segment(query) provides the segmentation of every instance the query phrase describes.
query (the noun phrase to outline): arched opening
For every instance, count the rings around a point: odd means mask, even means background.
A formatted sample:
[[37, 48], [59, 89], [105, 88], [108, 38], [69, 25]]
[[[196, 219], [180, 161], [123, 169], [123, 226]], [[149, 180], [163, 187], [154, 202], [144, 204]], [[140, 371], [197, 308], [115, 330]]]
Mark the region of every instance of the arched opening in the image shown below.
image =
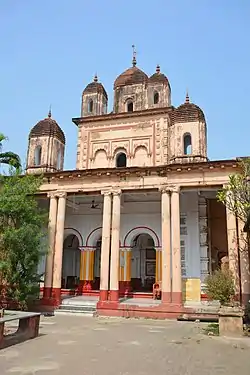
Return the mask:
[[35, 165], [37, 166], [41, 165], [42, 152], [42, 148], [39, 144], [39, 146], [36, 146], [35, 151]]
[[156, 254], [154, 241], [152, 237], [147, 233], [143, 233], [136, 236], [133, 241], [131, 249], [131, 287], [133, 292], [137, 291], [148, 292], [152, 292], [155, 281], [156, 273]]
[[127, 112], [133, 112], [134, 108], [133, 107], [133, 102], [132, 101], [128, 101], [127, 104]]
[[61, 149], [59, 149], [57, 155], [57, 167], [56, 165], [58, 171], [59, 170], [61, 169]]
[[101, 261], [101, 251], [102, 237], [100, 237], [96, 242], [95, 250], [94, 255], [94, 266], [93, 264], [94, 269], [93, 274], [94, 278], [93, 283], [93, 289], [95, 290], [99, 290], [100, 288], [100, 279]]
[[154, 94], [154, 104], [158, 104], [159, 102], [159, 94], [160, 93], [156, 92]]
[[93, 112], [93, 101], [91, 98], [88, 102], [88, 112], [91, 113]]
[[76, 289], [79, 283], [80, 271], [80, 260], [81, 254], [79, 248], [79, 240], [75, 234], [70, 234], [65, 238], [63, 246], [63, 251], [62, 274], [62, 288], [67, 289]]
[[188, 134], [185, 134], [183, 139], [184, 147], [184, 155], [188, 155], [192, 154], [192, 141], [191, 136], [188, 132]]
[[106, 114], [107, 114], [107, 109], [108, 105], [107, 102], [105, 102], [103, 108], [103, 113]]
[[116, 158], [116, 167], [120, 168], [128, 166], [127, 165], [127, 158], [125, 153], [122, 152], [118, 154]]

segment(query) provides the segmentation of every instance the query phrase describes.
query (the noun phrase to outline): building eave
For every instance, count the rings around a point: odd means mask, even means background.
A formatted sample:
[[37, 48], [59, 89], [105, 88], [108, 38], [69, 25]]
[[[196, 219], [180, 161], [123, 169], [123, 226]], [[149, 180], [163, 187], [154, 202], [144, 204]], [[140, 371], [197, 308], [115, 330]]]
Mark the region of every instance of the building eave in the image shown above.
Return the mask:
[[159, 166], [139, 167], [113, 168], [106, 168], [74, 170], [69, 170], [58, 172], [49, 172], [44, 174], [44, 178], [49, 180], [68, 179], [68, 180], [76, 178], [87, 177], [117, 176], [123, 177], [135, 175], [136, 176], [148, 176], [152, 175], [165, 176], [169, 174], [176, 173], [185, 173], [197, 171], [197, 172], [206, 171], [223, 170], [227, 169], [232, 171], [232, 169], [239, 169], [239, 161], [237, 157], [236, 159], [222, 160], [218, 160], [198, 163], [174, 164], [163, 165]]
[[132, 118], [146, 116], [148, 116], [166, 114], [170, 113], [174, 111], [175, 107], [171, 106], [167, 107], [157, 108], [143, 110], [139, 111], [130, 112], [116, 113], [111, 113], [102, 115], [94, 116], [89, 116], [76, 118], [72, 118], [72, 122], [76, 125], [78, 126], [85, 123], [96, 122], [110, 120], [114, 120]]

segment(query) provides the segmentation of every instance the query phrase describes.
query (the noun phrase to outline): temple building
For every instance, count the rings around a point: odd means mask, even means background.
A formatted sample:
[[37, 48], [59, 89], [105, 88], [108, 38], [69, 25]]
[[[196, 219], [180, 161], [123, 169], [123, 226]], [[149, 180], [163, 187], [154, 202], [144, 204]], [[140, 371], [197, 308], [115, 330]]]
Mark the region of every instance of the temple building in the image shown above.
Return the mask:
[[[36, 124], [30, 132], [27, 157], [27, 173], [44, 173], [44, 180], [40, 193], [41, 203], [48, 209], [49, 221], [48, 239], [49, 251], [40, 268], [44, 273], [43, 304], [59, 306], [63, 296], [72, 295], [96, 296], [98, 313], [108, 315], [122, 315], [129, 305], [124, 304], [124, 298], [133, 298], [135, 302], [129, 306], [138, 316], [174, 316], [181, 311], [185, 312], [188, 304], [197, 304], [206, 299], [205, 278], [221, 265], [221, 259], [228, 257], [229, 267], [234, 274], [237, 292], [241, 293], [243, 299], [249, 298], [250, 290], [249, 275], [244, 274], [244, 267], [239, 274], [240, 264], [245, 261], [239, 251], [235, 238], [239, 225], [234, 218], [216, 198], [218, 192], [238, 168], [237, 160], [209, 161], [207, 154], [207, 127], [205, 115], [199, 106], [191, 102], [188, 93], [183, 103], [176, 107], [172, 106], [170, 82], [158, 64], [153, 75], [148, 75], [137, 67], [136, 58], [134, 54], [132, 65], [114, 80], [113, 112], [108, 113], [108, 94], [96, 75], [82, 92], [81, 116], [72, 119], [78, 130], [76, 170], [63, 170], [66, 135], [51, 115]], [[153, 299], [153, 286], [159, 282], [162, 298], [152, 307], [139, 308], [136, 299]]]

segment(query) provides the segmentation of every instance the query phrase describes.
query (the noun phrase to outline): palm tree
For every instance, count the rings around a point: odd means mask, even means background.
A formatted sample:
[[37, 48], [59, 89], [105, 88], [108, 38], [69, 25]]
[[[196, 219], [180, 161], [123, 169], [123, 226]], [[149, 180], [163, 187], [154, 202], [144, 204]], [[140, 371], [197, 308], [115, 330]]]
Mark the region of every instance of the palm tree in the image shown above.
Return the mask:
[[2, 142], [8, 139], [4, 134], [0, 133], [0, 164], [6, 164], [16, 169], [20, 169], [21, 167], [21, 162], [20, 157], [16, 154], [10, 151], [4, 152], [2, 152]]

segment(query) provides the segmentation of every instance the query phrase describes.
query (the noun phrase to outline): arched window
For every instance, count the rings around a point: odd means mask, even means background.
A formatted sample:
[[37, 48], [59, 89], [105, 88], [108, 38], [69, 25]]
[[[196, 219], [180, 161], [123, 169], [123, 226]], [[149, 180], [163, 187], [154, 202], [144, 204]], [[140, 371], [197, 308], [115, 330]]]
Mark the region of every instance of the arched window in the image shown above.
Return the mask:
[[61, 155], [61, 149], [58, 150], [57, 159], [57, 170], [60, 170], [61, 168], [61, 157], [62, 153]]
[[91, 113], [93, 112], [93, 101], [91, 98], [88, 102], [88, 112]]
[[192, 154], [192, 141], [191, 136], [188, 132], [188, 134], [185, 134], [183, 139], [184, 147], [184, 155], [188, 155]]
[[133, 112], [133, 103], [134, 102], [131, 101], [127, 102], [127, 112]]
[[126, 154], [122, 152], [123, 153], [119, 153], [116, 158], [116, 167], [120, 168], [122, 167], [126, 167], [127, 165], [127, 159]]
[[35, 150], [35, 165], [37, 166], [41, 165], [42, 149], [42, 148], [40, 145], [36, 147]]
[[154, 94], [154, 104], [158, 104], [159, 102], [159, 94], [160, 93], [156, 92]]

